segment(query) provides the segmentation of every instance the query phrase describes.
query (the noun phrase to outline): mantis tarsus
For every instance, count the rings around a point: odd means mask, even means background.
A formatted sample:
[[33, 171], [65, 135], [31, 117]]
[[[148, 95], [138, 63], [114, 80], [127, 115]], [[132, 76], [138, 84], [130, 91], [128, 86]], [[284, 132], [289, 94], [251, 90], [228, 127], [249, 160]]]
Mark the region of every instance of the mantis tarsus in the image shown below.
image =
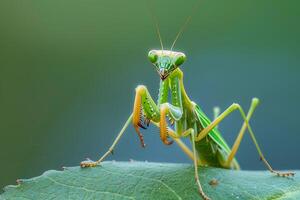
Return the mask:
[[[145, 146], [142, 134], [141, 135], [140, 128], [146, 129], [150, 123], [158, 127], [160, 131], [160, 138], [164, 144], [170, 145], [174, 140], [179, 146], [194, 162], [195, 178], [198, 188], [200, 194], [203, 199], [208, 200], [209, 198], [202, 189], [198, 175], [198, 165], [202, 165], [225, 168], [236, 169], [240, 168], [238, 163], [234, 157], [239, 147], [245, 132], [248, 131], [261, 159], [264, 163], [269, 171], [279, 176], [285, 177], [294, 175], [293, 171], [284, 173], [274, 171], [265, 158], [256, 140], [255, 136], [249, 123], [251, 117], [259, 102], [258, 98], [253, 98], [247, 115], [239, 104], [234, 103], [219, 115], [215, 115], [215, 119], [212, 121], [208, 118], [197, 104], [190, 100], [185, 90], [183, 82], [183, 73], [179, 67], [185, 62], [186, 58], [185, 53], [168, 50], [160, 50], [152, 50], [147, 54], [150, 61], [154, 66], [160, 77], [159, 97], [156, 104], [146, 87], [142, 85], [137, 86], [135, 96], [133, 111], [124, 126], [107, 152], [97, 161], [86, 160], [80, 163], [81, 167], [93, 167], [99, 165], [113, 150], [128, 126], [132, 123], [140, 139], [142, 147]], [[221, 135], [217, 128], [219, 123], [234, 111], [238, 111], [244, 122], [231, 149]], [[189, 137], [192, 145], [192, 151], [180, 140], [185, 137]], [[170, 128], [167, 118], [169, 118], [170, 124], [174, 124], [174, 129]], [[170, 102], [169, 98], [170, 93]]]

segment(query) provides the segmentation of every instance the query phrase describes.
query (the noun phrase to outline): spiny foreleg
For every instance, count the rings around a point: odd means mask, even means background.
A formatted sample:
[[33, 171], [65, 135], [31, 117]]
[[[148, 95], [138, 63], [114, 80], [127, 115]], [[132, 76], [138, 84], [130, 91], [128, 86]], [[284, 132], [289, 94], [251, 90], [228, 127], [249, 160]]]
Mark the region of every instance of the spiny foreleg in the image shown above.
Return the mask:
[[[170, 141], [167, 139], [169, 134], [168, 131], [167, 117], [168, 115], [172, 122], [173, 121], [177, 121], [181, 119], [182, 115], [182, 110], [178, 107], [172, 105], [168, 103], [165, 103], [160, 106], [160, 125], [159, 123], [160, 129], [160, 137], [163, 143], [167, 145], [173, 144], [172, 143], [172, 141]], [[174, 137], [176, 137], [175, 135]]]
[[[133, 110], [133, 117], [132, 122], [136, 132], [138, 135], [140, 139], [142, 147], [145, 147], [144, 139], [140, 130], [140, 128], [146, 129], [146, 125], [147, 127], [151, 121], [158, 122], [160, 117], [159, 109], [158, 108], [150, 94], [147, 89], [146, 86], [140, 85], [136, 88], [136, 92]], [[147, 123], [144, 123], [143, 125], [143, 121]]]

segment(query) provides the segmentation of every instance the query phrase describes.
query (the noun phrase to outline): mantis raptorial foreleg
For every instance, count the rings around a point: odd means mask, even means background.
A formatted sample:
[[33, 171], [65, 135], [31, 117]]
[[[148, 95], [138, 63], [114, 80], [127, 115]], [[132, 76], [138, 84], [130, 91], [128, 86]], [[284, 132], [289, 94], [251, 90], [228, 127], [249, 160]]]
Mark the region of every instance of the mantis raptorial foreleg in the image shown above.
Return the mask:
[[[161, 105], [160, 110], [160, 136], [163, 143], [168, 145], [172, 144], [172, 141], [168, 141], [167, 139], [168, 135], [168, 131], [166, 117], [168, 113], [172, 120], [178, 121], [182, 116], [182, 110], [178, 107], [172, 105], [168, 103], [165, 103]], [[176, 134], [175, 136], [172, 137], [176, 137]]]
[[149, 93], [146, 87], [142, 85], [140, 85], [136, 88], [136, 92], [133, 110], [133, 117], [132, 122], [135, 129], [140, 139], [142, 147], [146, 147], [144, 142], [143, 137], [140, 131], [140, 128], [146, 129], [146, 128], [142, 123], [141, 121], [143, 116], [142, 115], [144, 114], [146, 118], [147, 124], [148, 126], [151, 121], [158, 122], [160, 117], [159, 115], [160, 115], [158, 107]]
[[[141, 109], [149, 120], [160, 129], [160, 133], [161, 139], [166, 145], [171, 143], [167, 140], [167, 136], [171, 136], [181, 149], [192, 159], [194, 159], [193, 153], [191, 151], [180, 139], [179, 135], [173, 130], [169, 127], [167, 127], [166, 116], [168, 113], [172, 119], [177, 120], [181, 118], [182, 113], [181, 109], [168, 103], [162, 103], [167, 99], [162, 99], [160, 108], [155, 104], [153, 100], [146, 87], [146, 86], [141, 85], [136, 88], [136, 93], [133, 112], [133, 124], [138, 134], [141, 135], [139, 129], [140, 127], [145, 128], [141, 123]], [[164, 85], [161, 86], [164, 87]]]
[[291, 172], [283, 173], [275, 171], [274, 171], [265, 158], [258, 144], [249, 122], [250, 119], [255, 109], [259, 103], [259, 101], [257, 98], [253, 98], [252, 101], [248, 114], [246, 116], [244, 111], [240, 105], [235, 103], [233, 104], [229, 107], [222, 113], [212, 122], [199, 133], [195, 139], [195, 141], [199, 141], [209, 134], [209, 132], [214, 128], [224, 119], [230, 114], [234, 111], [237, 110], [239, 111], [244, 121], [244, 123], [236, 140], [234, 144], [231, 152], [226, 163], [227, 167], [231, 162], [233, 158], [237, 151], [243, 136], [246, 129], [247, 128], [254, 143], [261, 159], [267, 167], [269, 171], [278, 175], [279, 176], [291, 176], [295, 174]]
[[[139, 129], [142, 128], [146, 128], [141, 123], [142, 114], [144, 114], [147, 120], [154, 122], [159, 122], [160, 134], [161, 139], [164, 143], [168, 145], [172, 143], [172, 142], [167, 140], [168, 134], [168, 130], [167, 126], [166, 117], [168, 115], [174, 120], [176, 121], [180, 119], [182, 115], [182, 110], [178, 107], [172, 105], [168, 103], [164, 103], [159, 106], [155, 104], [146, 87], [142, 85], [141, 85], [136, 88], [136, 93], [134, 106], [133, 113], [133, 125], [141, 140], [142, 146], [144, 146], [144, 143], [142, 135]], [[175, 131], [174, 134], [176, 134]]]

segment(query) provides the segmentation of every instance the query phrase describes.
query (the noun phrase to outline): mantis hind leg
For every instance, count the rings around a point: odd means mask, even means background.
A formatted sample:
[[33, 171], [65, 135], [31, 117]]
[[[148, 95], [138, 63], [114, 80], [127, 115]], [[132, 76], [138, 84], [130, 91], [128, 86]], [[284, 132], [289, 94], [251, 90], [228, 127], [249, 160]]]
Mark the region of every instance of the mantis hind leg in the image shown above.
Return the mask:
[[[246, 117], [246, 122], [245, 120], [236, 139], [229, 155], [225, 164], [225, 166], [230, 166], [232, 161], [234, 157], [237, 152], [243, 137], [247, 127], [247, 122], [249, 122], [250, 119], [258, 103], [257, 104], [255, 98], [254, 101], [252, 101], [250, 108]], [[248, 123], [248, 125], [248, 127], [251, 138], [253, 141], [259, 154], [260, 158], [264, 163], [270, 172], [275, 174], [279, 176], [285, 177], [290, 176], [294, 176], [295, 173], [291, 172], [282, 173], [274, 170], [265, 158], [258, 144], [254, 134], [251, 128]]]
[[214, 128], [224, 119], [230, 114], [234, 111], [237, 110], [239, 111], [244, 121], [244, 123], [236, 140], [234, 144], [231, 152], [228, 157], [228, 159], [225, 165], [226, 166], [228, 167], [231, 163], [231, 162], [235, 155], [238, 149], [245, 132], [247, 127], [250, 134], [251, 138], [254, 143], [259, 155], [261, 160], [262, 160], [270, 172], [275, 173], [276, 175], [285, 177], [288, 176], [292, 176], [295, 174], [291, 172], [283, 173], [275, 171], [273, 169], [267, 161], [264, 156], [258, 144], [249, 122], [250, 119], [255, 109], [259, 103], [259, 101], [257, 98], [253, 98], [252, 101], [248, 114], [246, 116], [244, 111], [240, 105], [235, 103], [233, 104], [229, 107], [222, 113], [212, 122], [199, 133], [195, 139], [195, 141], [198, 141], [202, 139]]

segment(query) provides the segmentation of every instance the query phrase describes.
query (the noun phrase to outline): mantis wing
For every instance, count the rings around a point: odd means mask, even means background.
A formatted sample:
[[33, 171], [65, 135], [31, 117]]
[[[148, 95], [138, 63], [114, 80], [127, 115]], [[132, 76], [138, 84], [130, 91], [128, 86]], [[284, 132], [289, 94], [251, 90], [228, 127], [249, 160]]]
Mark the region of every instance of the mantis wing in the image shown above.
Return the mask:
[[[231, 149], [226, 142], [217, 128], [213, 128], [208, 135], [223, 151], [225, 154], [225, 155], [223, 154], [225, 160], [227, 160], [227, 156], [230, 154], [231, 150]], [[205, 114], [197, 104], [195, 110], [198, 117], [203, 127], [207, 127], [211, 122], [211, 121]], [[234, 158], [232, 161], [232, 165], [228, 166], [229, 168], [240, 169], [239, 165], [236, 159]], [[224, 167], [226, 167], [225, 165]]]
[[[227, 143], [226, 143], [224, 139], [221, 135], [221, 134], [217, 128], [215, 128], [211, 130], [209, 134], [208, 134], [211, 139], [216, 143], [224, 150], [229, 154], [231, 150]], [[195, 110], [198, 117], [201, 123], [204, 128], [208, 126], [211, 122], [211, 121], [205, 114], [197, 104]]]
[[[227, 156], [230, 154], [231, 150], [227, 143], [225, 141], [221, 134], [217, 128], [214, 128], [209, 132], [208, 136], [222, 149], [224, 154], [223, 155], [223, 161], [225, 161], [227, 160]], [[201, 109], [197, 104], [196, 106], [196, 113], [203, 127], [207, 127], [211, 122], [210, 120]], [[227, 168], [227, 167], [235, 169], [240, 169], [240, 167], [236, 159], [234, 158], [232, 161], [232, 165], [228, 166], [222, 166]], [[222, 165], [221, 162], [220, 164]]]

